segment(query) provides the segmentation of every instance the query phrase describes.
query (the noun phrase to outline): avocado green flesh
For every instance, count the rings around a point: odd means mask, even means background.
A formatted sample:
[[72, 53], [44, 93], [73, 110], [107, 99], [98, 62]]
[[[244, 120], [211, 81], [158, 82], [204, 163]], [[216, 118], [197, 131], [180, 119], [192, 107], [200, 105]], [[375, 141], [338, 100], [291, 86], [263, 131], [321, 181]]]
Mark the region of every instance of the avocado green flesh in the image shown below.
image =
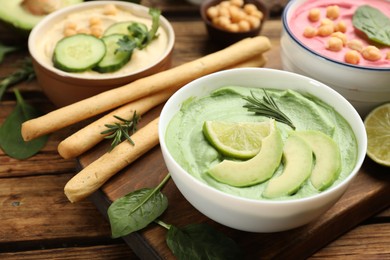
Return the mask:
[[283, 149], [283, 142], [279, 130], [276, 128], [274, 120], [272, 119], [270, 129], [271, 127], [270, 134], [262, 140], [262, 144], [260, 152], [252, 158], [246, 161], [239, 161], [225, 160], [209, 169], [208, 173], [217, 180], [221, 182], [232, 186], [241, 187], [248, 186], [266, 181], [271, 178], [280, 163]]
[[264, 198], [275, 198], [295, 193], [303, 184], [307, 180], [310, 175], [312, 171], [313, 158], [312, 151], [310, 147], [304, 140], [297, 136], [293, 134], [287, 140], [283, 149], [284, 167], [282, 174], [270, 180], [263, 193]]
[[[32, 14], [23, 8], [21, 4], [22, 4], [23, 0], [0, 0], [0, 20], [9, 25], [11, 25], [16, 28], [21, 30], [30, 31], [39, 21], [45, 17], [45, 15], [36, 15]], [[83, 2], [83, 0], [62, 0], [62, 7], [64, 7], [75, 4]]]
[[341, 157], [339, 148], [332, 138], [318, 131], [300, 131], [296, 134], [308, 143], [313, 151], [315, 158], [315, 162], [312, 173], [310, 177], [310, 180], [313, 186], [320, 191], [324, 190], [331, 186], [338, 177], [341, 169]]

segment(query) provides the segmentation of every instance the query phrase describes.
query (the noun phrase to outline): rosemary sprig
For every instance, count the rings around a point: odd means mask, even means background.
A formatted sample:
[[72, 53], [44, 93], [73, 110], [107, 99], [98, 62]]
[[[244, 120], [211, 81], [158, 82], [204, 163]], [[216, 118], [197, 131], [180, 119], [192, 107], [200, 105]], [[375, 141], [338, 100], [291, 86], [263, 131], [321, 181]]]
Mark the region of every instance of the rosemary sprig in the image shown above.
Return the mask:
[[33, 68], [31, 59], [28, 57], [23, 60], [22, 63], [21, 67], [12, 73], [0, 80], [0, 102], [6, 90], [9, 86], [14, 85], [21, 82], [25, 80], [30, 80], [34, 78], [35, 77], [35, 73]]
[[105, 125], [108, 129], [105, 130], [100, 133], [107, 136], [103, 137], [106, 139], [113, 139], [111, 146], [110, 151], [114, 148], [125, 139], [126, 139], [133, 145], [134, 145], [134, 141], [132, 140], [130, 136], [136, 132], [138, 123], [140, 118], [138, 114], [137, 115], [135, 110], [133, 116], [129, 121], [118, 116], [114, 115], [114, 117], [120, 121], [113, 124], [105, 124]]
[[251, 90], [251, 96], [244, 97], [244, 99], [249, 102], [243, 106], [249, 110], [247, 111], [253, 112], [259, 115], [264, 116], [275, 119], [275, 120], [288, 125], [295, 130], [295, 127], [292, 121], [281, 111], [272, 97], [268, 95], [266, 91], [263, 89], [265, 95], [263, 96], [263, 100], [262, 100], [255, 96], [253, 92]]

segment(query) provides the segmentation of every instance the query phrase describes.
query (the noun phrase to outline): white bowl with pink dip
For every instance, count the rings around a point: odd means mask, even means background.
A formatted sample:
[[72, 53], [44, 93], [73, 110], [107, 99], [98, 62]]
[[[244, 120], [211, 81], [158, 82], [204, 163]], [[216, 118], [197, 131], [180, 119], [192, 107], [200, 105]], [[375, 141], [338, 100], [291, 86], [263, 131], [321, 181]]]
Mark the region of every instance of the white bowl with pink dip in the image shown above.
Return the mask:
[[[304, 37], [304, 29], [309, 26], [318, 29], [322, 19], [326, 18], [326, 7], [332, 5], [337, 5], [340, 14], [336, 19], [332, 20], [335, 26], [341, 21], [345, 23], [346, 27], [344, 34], [347, 39], [347, 43], [354, 39], [360, 40], [364, 47], [375, 44], [366, 38], [362, 33], [354, 29], [352, 22], [352, 17], [357, 8], [363, 5], [369, 5], [380, 10], [384, 14], [390, 18], [390, 1], [384, 0], [348, 0], [344, 1], [328, 0], [321, 1], [309, 0], [291, 0], [285, 9], [282, 17], [283, 27], [281, 38], [281, 56], [283, 69], [311, 77], [330, 86], [342, 95], [354, 106], [361, 116], [364, 116], [375, 107], [383, 103], [390, 101], [390, 56], [390, 46], [376, 45], [380, 51], [381, 57], [378, 61], [370, 61], [361, 56], [358, 64], [346, 63], [344, 54], [351, 49], [347, 46], [343, 46], [341, 50], [335, 51], [328, 50], [326, 46], [327, 42], [331, 36], [325, 36]], [[309, 21], [309, 11], [315, 8], [319, 8], [320, 12], [320, 21]]]

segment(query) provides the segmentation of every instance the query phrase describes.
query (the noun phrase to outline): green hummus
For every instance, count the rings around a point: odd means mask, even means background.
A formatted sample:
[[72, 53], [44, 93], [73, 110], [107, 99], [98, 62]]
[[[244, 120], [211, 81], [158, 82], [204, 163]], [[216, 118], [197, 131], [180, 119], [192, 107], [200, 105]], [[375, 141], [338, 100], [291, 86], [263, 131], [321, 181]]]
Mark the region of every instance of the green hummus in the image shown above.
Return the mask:
[[[183, 103], [181, 109], [170, 122], [166, 132], [166, 144], [173, 157], [182, 167], [195, 177], [208, 185], [227, 193], [238, 196], [254, 199], [266, 199], [261, 196], [267, 182], [247, 187], [235, 187], [220, 183], [207, 174], [207, 170], [213, 165], [219, 163], [225, 158], [210, 145], [203, 135], [202, 128], [204, 121], [209, 120], [240, 122], [257, 122], [269, 120], [269, 118], [253, 114], [243, 107], [247, 102], [242, 97], [250, 95], [250, 91], [254, 92], [256, 96], [262, 97], [264, 92], [260, 89], [229, 86], [216, 90], [209, 96], [197, 99], [192, 98]], [[342, 162], [342, 169], [339, 177], [332, 186], [337, 184], [348, 176], [356, 163], [357, 153], [357, 143], [350, 125], [333, 108], [313, 96], [306, 96], [291, 90], [285, 91], [267, 89], [267, 93], [272, 96], [279, 107], [293, 122], [298, 130], [316, 130], [321, 131], [330, 136], [339, 144]], [[311, 196], [319, 192], [311, 184], [309, 180], [302, 187], [295, 195], [277, 199], [294, 199]], [[288, 126], [278, 122], [277, 126], [281, 132], [284, 140], [292, 129]], [[283, 169], [282, 163], [273, 176], [280, 174]]]

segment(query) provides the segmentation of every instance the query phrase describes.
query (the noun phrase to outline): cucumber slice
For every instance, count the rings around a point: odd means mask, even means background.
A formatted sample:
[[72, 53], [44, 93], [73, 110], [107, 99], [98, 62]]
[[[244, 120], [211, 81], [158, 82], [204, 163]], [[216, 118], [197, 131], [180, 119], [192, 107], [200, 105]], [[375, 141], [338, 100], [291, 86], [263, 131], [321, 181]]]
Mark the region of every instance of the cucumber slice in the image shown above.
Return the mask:
[[55, 67], [64, 71], [71, 72], [82, 72], [88, 70], [92, 68], [101, 61], [104, 56], [106, 52], [106, 45], [102, 40], [91, 35], [83, 34], [77, 34], [72, 36], [66, 37], [60, 40], [56, 45], [54, 51], [53, 58], [53, 62]]
[[121, 39], [126, 36], [122, 34], [112, 34], [104, 37], [102, 39], [106, 46], [106, 53], [102, 60], [92, 69], [101, 73], [112, 72], [118, 70], [128, 63], [131, 58], [132, 52], [116, 51], [119, 47], [117, 43], [119, 39]]
[[[128, 21], [124, 21], [126, 22], [119, 22], [115, 23], [110, 26], [105, 30], [104, 35], [105, 36], [113, 34], [122, 34], [129, 35], [128, 27], [134, 23], [136, 22]], [[146, 25], [141, 23], [137, 23], [146, 31], [148, 31], [148, 29]]]

